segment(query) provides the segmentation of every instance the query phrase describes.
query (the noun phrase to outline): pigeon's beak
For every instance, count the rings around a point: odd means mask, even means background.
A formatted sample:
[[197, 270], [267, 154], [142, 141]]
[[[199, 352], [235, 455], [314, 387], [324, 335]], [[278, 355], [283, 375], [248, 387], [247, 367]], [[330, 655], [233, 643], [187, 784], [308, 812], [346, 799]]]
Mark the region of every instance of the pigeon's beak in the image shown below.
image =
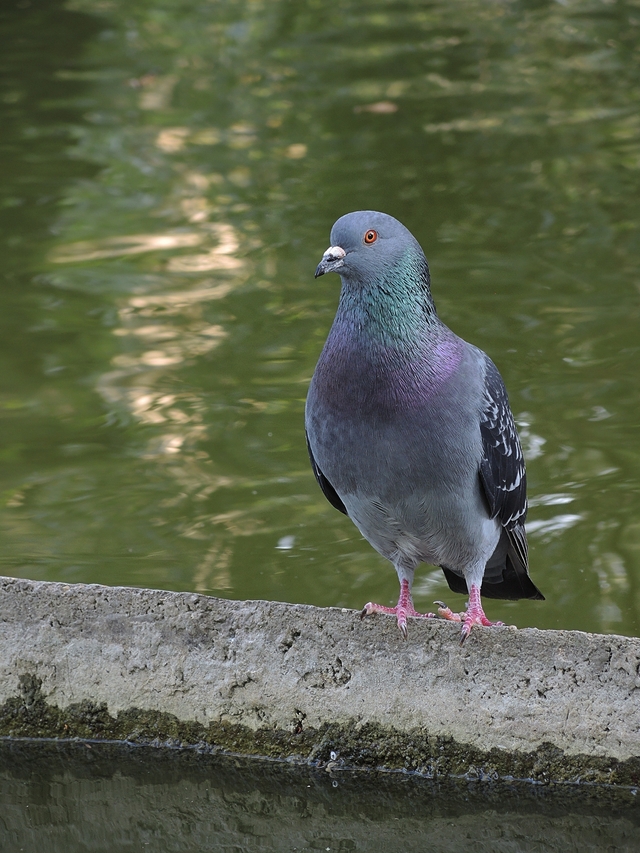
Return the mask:
[[343, 260], [346, 254], [345, 250], [338, 246], [331, 246], [324, 253], [321, 261], [318, 265], [315, 272], [315, 278], [323, 275], [329, 272], [338, 272], [343, 265]]

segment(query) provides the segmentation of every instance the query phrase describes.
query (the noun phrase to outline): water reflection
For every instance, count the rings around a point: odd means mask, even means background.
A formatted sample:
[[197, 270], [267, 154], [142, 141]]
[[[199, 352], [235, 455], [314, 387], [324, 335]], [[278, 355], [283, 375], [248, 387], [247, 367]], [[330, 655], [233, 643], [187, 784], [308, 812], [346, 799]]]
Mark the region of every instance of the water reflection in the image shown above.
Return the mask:
[[317, 770], [148, 749], [137, 750], [96, 744], [56, 747], [14, 744], [0, 749], [0, 796], [3, 806], [0, 840], [3, 851], [73, 852], [83, 850], [114, 851], [153, 846], [155, 850], [266, 851], [461, 851], [471, 844], [476, 851], [562, 851], [568, 850], [636, 851], [639, 817], [635, 793], [592, 789], [553, 788], [461, 782], [431, 782], [414, 777]]
[[[9, 178], [2, 191], [7, 228], [3, 331], [0, 424], [2, 561], [8, 572], [55, 579], [127, 583], [355, 607], [396, 595], [393, 573], [316, 491], [301, 436], [305, 389], [335, 309], [337, 282], [313, 283], [312, 274], [336, 216], [359, 207], [382, 208], [402, 219], [423, 243], [431, 263], [435, 301], [448, 324], [491, 354], [505, 376], [530, 466], [532, 573], [549, 600], [544, 604], [496, 602], [491, 615], [513, 624], [638, 632], [640, 625], [638, 386], [640, 123], [636, 109], [640, 16], [629, 4], [489, 4], [475, 0], [318, 6], [309, 2], [221, 2], [185, 8], [171, 2], [74, 0], [65, 7], [46, 0], [47, 18], [18, 5], [6, 18], [13, 37], [53, 28], [84, 34], [82, 52], [42, 54], [39, 86], [30, 88], [31, 54], [16, 47], [4, 67], [3, 133], [18, 141], [5, 161]], [[417, 581], [417, 604], [427, 609], [447, 592], [440, 573], [426, 566]], [[39, 205], [55, 179], [60, 205]], [[47, 91], [39, 101], [24, 92]]]
[[85, 241], [58, 247], [51, 255], [49, 260], [53, 263], [69, 263], [127, 256], [146, 252], [172, 249], [199, 245], [202, 241], [202, 236], [198, 234], [162, 234], [134, 235], [106, 238], [102, 240]]

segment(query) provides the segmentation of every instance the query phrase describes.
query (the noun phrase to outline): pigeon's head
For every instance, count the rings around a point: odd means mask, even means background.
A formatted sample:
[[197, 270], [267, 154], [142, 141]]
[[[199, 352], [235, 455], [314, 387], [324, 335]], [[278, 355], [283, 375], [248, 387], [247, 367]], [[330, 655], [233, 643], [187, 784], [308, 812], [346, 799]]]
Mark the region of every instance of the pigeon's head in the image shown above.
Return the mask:
[[407, 228], [389, 214], [373, 211], [356, 211], [345, 215], [336, 221], [331, 231], [331, 245], [325, 252], [315, 272], [316, 278], [329, 272], [337, 272], [346, 283], [361, 283], [377, 281], [388, 278], [398, 268], [406, 265], [425, 274], [428, 282], [428, 268], [421, 247]]

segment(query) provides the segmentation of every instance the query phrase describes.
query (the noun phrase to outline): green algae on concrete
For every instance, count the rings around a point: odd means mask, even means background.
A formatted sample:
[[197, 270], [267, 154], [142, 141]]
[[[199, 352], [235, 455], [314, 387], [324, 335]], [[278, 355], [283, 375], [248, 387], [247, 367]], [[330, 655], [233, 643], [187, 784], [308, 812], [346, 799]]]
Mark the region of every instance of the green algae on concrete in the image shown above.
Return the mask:
[[132, 708], [111, 717], [105, 703], [98, 705], [86, 700], [63, 709], [48, 704], [42, 693], [40, 680], [31, 674], [20, 678], [21, 695], [7, 700], [0, 708], [0, 737], [78, 739], [129, 742], [157, 747], [194, 748], [202, 752], [224, 752], [286, 760], [323, 767], [328, 771], [360, 768], [374, 770], [401, 770], [430, 778], [461, 777], [474, 781], [529, 780], [545, 784], [561, 782], [633, 786], [640, 784], [640, 757], [619, 761], [580, 755], [568, 755], [549, 743], [527, 753], [493, 749], [484, 751], [458, 743], [452, 738], [433, 736], [422, 730], [403, 732], [376, 724], [346, 724], [328, 723], [318, 728], [305, 728], [301, 725], [293, 732], [264, 727], [254, 730], [246, 726], [226, 722], [203, 724], [181, 721], [172, 714]]

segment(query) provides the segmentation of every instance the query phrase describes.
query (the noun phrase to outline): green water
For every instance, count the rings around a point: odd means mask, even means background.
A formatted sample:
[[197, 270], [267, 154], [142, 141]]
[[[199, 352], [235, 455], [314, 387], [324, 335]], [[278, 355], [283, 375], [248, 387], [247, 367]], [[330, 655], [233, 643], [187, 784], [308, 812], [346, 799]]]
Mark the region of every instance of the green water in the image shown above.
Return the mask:
[[376, 853], [460, 853], [471, 849], [477, 853], [584, 853], [635, 853], [640, 821], [636, 792], [508, 784], [432, 781], [409, 776], [314, 769], [161, 750], [133, 749], [95, 744], [38, 745], [0, 743], [0, 843], [3, 853], [124, 853], [151, 850], [161, 853], [273, 853], [311, 853], [317, 851]]
[[[486, 350], [502, 370], [525, 445], [529, 470], [531, 571], [547, 602], [489, 602], [488, 616], [517, 624], [635, 634], [640, 632], [640, 2], [493, 2], [489, 0], [294, 2], [279, 0], [71, 0], [10, 0], [0, 11], [0, 245], [0, 572], [37, 579], [127, 584], [359, 608], [368, 600], [396, 602], [396, 575], [319, 492], [308, 465], [302, 427], [304, 394], [336, 306], [339, 278], [312, 279], [335, 218], [362, 207], [383, 209], [402, 220], [426, 247], [439, 313], [455, 331]], [[425, 566], [415, 582], [416, 605], [426, 610], [437, 597], [460, 607], [438, 570]]]

